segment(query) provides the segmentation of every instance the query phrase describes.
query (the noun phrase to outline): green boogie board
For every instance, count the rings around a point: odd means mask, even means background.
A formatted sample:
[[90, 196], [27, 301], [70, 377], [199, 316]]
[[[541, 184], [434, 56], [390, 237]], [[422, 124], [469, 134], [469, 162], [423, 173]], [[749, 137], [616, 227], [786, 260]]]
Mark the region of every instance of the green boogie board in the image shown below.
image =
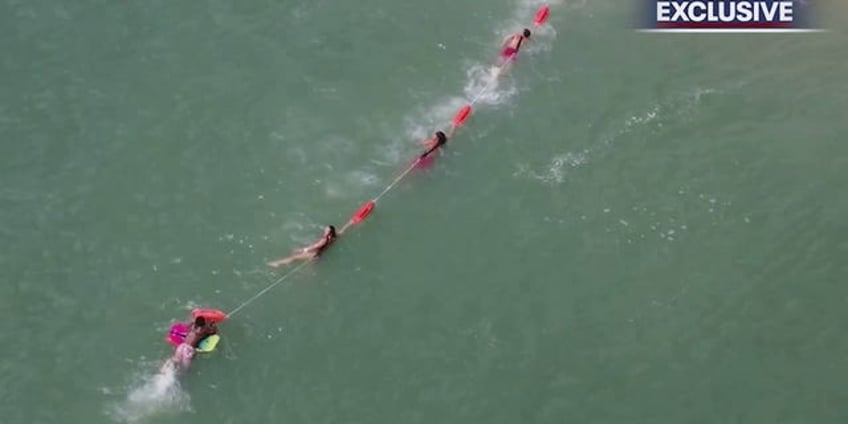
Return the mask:
[[208, 353], [214, 351], [220, 339], [220, 335], [214, 334], [202, 340], [197, 347], [195, 351], [202, 353]]

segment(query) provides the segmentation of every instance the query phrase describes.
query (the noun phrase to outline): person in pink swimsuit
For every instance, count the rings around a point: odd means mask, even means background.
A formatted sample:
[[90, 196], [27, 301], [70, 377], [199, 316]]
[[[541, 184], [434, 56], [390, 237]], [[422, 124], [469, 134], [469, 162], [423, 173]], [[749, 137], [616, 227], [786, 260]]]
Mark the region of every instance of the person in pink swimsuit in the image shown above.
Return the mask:
[[529, 29], [525, 28], [522, 32], [509, 35], [504, 40], [500, 56], [502, 63], [506, 63], [508, 61], [515, 60], [523, 42], [531, 37], [531, 32]]

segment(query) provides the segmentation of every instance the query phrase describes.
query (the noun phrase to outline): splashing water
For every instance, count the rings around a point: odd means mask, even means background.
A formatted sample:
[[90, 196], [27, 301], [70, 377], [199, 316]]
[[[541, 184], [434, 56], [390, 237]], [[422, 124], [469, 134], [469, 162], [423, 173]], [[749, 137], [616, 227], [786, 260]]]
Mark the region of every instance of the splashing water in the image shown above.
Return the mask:
[[465, 104], [465, 100], [458, 97], [453, 97], [440, 102], [434, 106], [421, 110], [415, 112], [405, 120], [406, 135], [411, 138], [417, 140], [423, 139], [431, 136], [436, 129], [440, 129], [446, 127], [457, 110]]
[[513, 84], [505, 84], [505, 81], [501, 80], [501, 69], [496, 66], [476, 64], [472, 66], [466, 71], [467, 77], [467, 81], [464, 87], [464, 94], [469, 101], [474, 101], [478, 104], [484, 104], [490, 106], [494, 106], [504, 104], [515, 94], [517, 90]]
[[107, 413], [114, 419], [120, 422], [135, 423], [157, 414], [191, 411], [189, 395], [180, 386], [178, 379], [178, 369], [172, 364], [168, 363], [161, 368], [160, 372], [154, 375], [142, 375], [140, 384], [131, 387], [126, 399], [122, 402], [113, 406]]
[[548, 185], [555, 185], [563, 183], [568, 172], [568, 168], [576, 168], [588, 163], [587, 150], [580, 152], [568, 152], [556, 155], [545, 165], [544, 170], [540, 171], [533, 170], [528, 164], [518, 164], [518, 170], [512, 175], [515, 177], [524, 177], [540, 181]]
[[[516, 86], [504, 77], [508, 67], [502, 68], [494, 64], [500, 45], [493, 45], [491, 49], [491, 62], [483, 62], [475, 61], [466, 68], [466, 80], [463, 86], [463, 97], [452, 97], [422, 111], [417, 109], [406, 121], [407, 135], [417, 139], [428, 137], [438, 128], [446, 128], [459, 108], [469, 103], [474, 103], [478, 105], [497, 106], [507, 103], [518, 91]], [[522, 0], [518, 5], [513, 16], [497, 26], [496, 33], [500, 38], [530, 24], [533, 14], [546, 1], [538, 0]], [[550, 24], [538, 28], [532, 42], [522, 49], [522, 55], [531, 55], [537, 52], [549, 50], [556, 35], [554, 28]], [[556, 4], [556, 0], [547, 4]]]

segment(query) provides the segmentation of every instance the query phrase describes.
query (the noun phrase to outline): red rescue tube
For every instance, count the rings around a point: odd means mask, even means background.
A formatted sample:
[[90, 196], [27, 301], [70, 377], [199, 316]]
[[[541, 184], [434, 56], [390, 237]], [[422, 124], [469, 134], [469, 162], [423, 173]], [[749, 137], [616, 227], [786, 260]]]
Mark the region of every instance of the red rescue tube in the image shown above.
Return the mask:
[[206, 308], [197, 308], [193, 309], [191, 315], [193, 320], [198, 317], [202, 317], [208, 322], [216, 323], [225, 321], [227, 318], [227, 314], [221, 311], [216, 309]]
[[534, 21], [535, 25], [540, 25], [544, 24], [547, 19], [549, 15], [549, 11], [550, 11], [549, 7], [550, 6], [544, 5], [543, 6], [539, 8], [535, 16], [535, 17]]
[[457, 127], [461, 126], [468, 118], [471, 114], [472, 110], [470, 105], [466, 105], [458, 112], [454, 118], [453, 123], [454, 126]]
[[375, 203], [373, 200], [369, 200], [353, 215], [351, 219], [353, 223], [358, 224], [362, 222], [371, 212], [375, 208]]

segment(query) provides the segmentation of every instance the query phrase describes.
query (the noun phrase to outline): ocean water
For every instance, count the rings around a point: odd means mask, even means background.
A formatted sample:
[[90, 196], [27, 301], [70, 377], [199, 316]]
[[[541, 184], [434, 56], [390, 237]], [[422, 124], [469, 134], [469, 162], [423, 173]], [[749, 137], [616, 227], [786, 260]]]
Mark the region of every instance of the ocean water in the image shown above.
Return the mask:
[[[215, 0], [208, 3], [2, 0], [0, 14], [0, 280], [0, 420], [4, 423], [520, 423], [844, 423], [848, 277], [848, 144], [848, 79], [848, 10], [839, 1], [821, 6], [826, 33], [795, 35], [672, 35], [636, 33], [630, 27], [635, 11], [614, 0], [553, 1], [548, 25], [537, 30], [510, 71], [495, 79], [490, 72], [502, 37], [527, 25], [541, 2], [533, 0], [394, 2], [383, 0], [242, 2]], [[475, 98], [474, 113], [433, 163], [413, 170], [385, 195], [365, 222], [352, 228], [321, 259], [290, 274], [264, 265], [317, 238], [324, 224], [343, 225], [362, 203], [380, 193], [422, 149], [417, 141], [447, 124], [459, 108]], [[279, 283], [222, 324], [218, 351], [198, 357], [187, 372], [159, 371], [172, 348], [162, 340], [169, 325], [200, 305], [230, 311], [275, 282]]]

